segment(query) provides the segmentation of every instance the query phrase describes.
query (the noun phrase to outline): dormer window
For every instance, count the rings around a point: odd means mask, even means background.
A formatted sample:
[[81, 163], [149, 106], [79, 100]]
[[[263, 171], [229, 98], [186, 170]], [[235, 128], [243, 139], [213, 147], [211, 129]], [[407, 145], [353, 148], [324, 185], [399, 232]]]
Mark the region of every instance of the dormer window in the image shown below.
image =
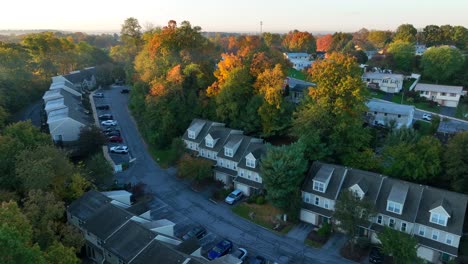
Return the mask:
[[229, 157], [233, 157], [233, 150], [230, 148], [226, 148], [225, 146], [224, 150], [225, 156]]
[[255, 160], [253, 159], [247, 158], [246, 161], [246, 166], [248, 167], [255, 168]]
[[205, 147], [209, 147], [212, 148], [213, 146], [213, 140], [211, 139], [206, 139], [205, 145], [207, 146]]
[[316, 192], [317, 191], [324, 193], [325, 191], [325, 184], [321, 182], [315, 181], [314, 182], [313, 188]]
[[401, 206], [402, 208], [401, 204], [390, 201], [388, 201], [387, 204], [387, 211], [392, 212], [397, 214], [401, 214]]
[[189, 130], [188, 133], [188, 138], [193, 139], [195, 139], [196, 135], [195, 137], [195, 131], [193, 131]]
[[435, 213], [431, 213], [431, 217], [430, 222], [433, 223], [444, 226], [448, 225], [447, 224], [447, 217], [443, 215]]

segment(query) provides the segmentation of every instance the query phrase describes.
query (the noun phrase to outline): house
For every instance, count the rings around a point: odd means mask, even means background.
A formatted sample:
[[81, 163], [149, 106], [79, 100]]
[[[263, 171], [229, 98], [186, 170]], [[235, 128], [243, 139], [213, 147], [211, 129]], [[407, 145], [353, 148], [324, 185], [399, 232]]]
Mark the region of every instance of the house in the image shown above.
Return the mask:
[[88, 116], [79, 110], [72, 108], [66, 107], [50, 111], [47, 116], [47, 123], [49, 127], [50, 134], [54, 142], [70, 142], [78, 140], [81, 130], [85, 127], [91, 122]]
[[69, 81], [62, 76], [54, 76], [56, 77], [52, 77], [52, 82], [49, 88], [49, 91], [57, 90], [58, 89], [62, 89], [67, 91], [72, 94], [76, 96], [80, 96], [81, 98], [81, 89], [80, 89], [76, 87]]
[[307, 53], [283, 53], [284, 57], [292, 64], [294, 69], [298, 70], [302, 70], [311, 66], [313, 62], [311, 58], [311, 55]]
[[204, 158], [213, 162], [213, 173], [215, 179], [222, 182], [227, 186], [232, 186], [239, 189], [247, 196], [262, 191], [262, 180], [260, 175], [259, 164], [262, 155], [265, 151], [262, 139], [254, 138], [249, 136], [243, 135], [243, 131], [227, 128], [223, 124], [201, 119], [194, 119], [182, 137], [188, 150], [199, 157]]
[[346, 167], [318, 162], [314, 162], [302, 187], [302, 205], [300, 215], [301, 220], [317, 226], [327, 222], [334, 223], [333, 216], [336, 201], [343, 190], [349, 190], [362, 199], [366, 199], [375, 205], [376, 215], [360, 225], [360, 235], [371, 239], [372, 243], [379, 243], [378, 234], [386, 226], [415, 237], [418, 241], [417, 256], [432, 263], [445, 263], [457, 256], [460, 239], [463, 234], [463, 227], [468, 201], [468, 196], [466, 195], [408, 182], [369, 172]]
[[[85, 239], [85, 253], [95, 263], [109, 263], [114, 264], [129, 263], [192, 263], [199, 264], [208, 262], [201, 255], [201, 248], [196, 240], [181, 241], [173, 235], [174, 223], [165, 219], [154, 221], [141, 215], [136, 215], [131, 212], [132, 204], [126, 204], [131, 194], [125, 191], [108, 192], [102, 193], [93, 190], [86, 193], [67, 207], [67, 218], [69, 223], [79, 228]], [[120, 202], [109, 197], [119, 197]]]
[[415, 109], [415, 106], [406, 105], [402, 105], [383, 101], [379, 100], [371, 99], [366, 104], [368, 111], [366, 115], [366, 119], [369, 124], [373, 125], [377, 125], [388, 126], [392, 120], [395, 124], [396, 128], [400, 128], [404, 126], [408, 127], [412, 126]]
[[287, 99], [292, 102], [297, 104], [303, 100], [305, 96], [306, 92], [307, 94], [309, 90], [309, 88], [317, 87], [315, 83], [305, 81], [290, 77], [287, 77], [284, 82], [283, 89]]
[[422, 56], [423, 54], [427, 49], [426, 45], [424, 44], [416, 44], [415, 47], [415, 55], [418, 56]]
[[442, 106], [453, 107], [457, 107], [460, 99], [460, 96], [464, 95], [462, 86], [450, 86], [446, 85], [430, 84], [419, 83], [415, 86], [414, 90], [419, 93], [421, 97], [425, 97], [429, 100], [436, 102]]
[[361, 79], [366, 83], [367, 87], [380, 90], [389, 93], [398, 93], [402, 90], [403, 84], [404, 76], [400, 74], [383, 73], [377, 72], [366, 72], [362, 75]]
[[82, 70], [73, 71], [68, 74], [63, 75], [62, 77], [72, 83], [76, 88], [80, 90], [84, 88], [88, 89], [92, 89], [96, 87], [96, 67], [89, 67]]

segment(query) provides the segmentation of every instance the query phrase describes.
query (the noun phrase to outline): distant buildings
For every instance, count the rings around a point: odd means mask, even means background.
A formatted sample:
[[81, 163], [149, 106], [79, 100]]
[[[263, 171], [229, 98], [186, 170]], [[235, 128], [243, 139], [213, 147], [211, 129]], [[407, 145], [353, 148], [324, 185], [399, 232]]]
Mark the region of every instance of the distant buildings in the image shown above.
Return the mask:
[[418, 56], [422, 56], [423, 54], [427, 49], [426, 45], [424, 44], [416, 44], [415, 47], [415, 55]]
[[294, 69], [298, 70], [302, 70], [311, 66], [313, 62], [311, 55], [307, 53], [284, 53], [284, 57], [290, 62], [292, 63]]
[[395, 122], [396, 128], [406, 127], [410, 127], [412, 126], [415, 109], [415, 107], [410, 105], [403, 105], [387, 102], [380, 100], [370, 99], [366, 104], [368, 111], [366, 117], [369, 124], [377, 126], [388, 126], [391, 122], [391, 121]]
[[453, 86], [432, 84], [428, 84], [418, 83], [415, 87], [415, 91], [420, 93], [419, 95], [437, 103], [442, 106], [453, 107], [457, 107], [461, 96], [464, 94], [462, 86]]
[[283, 89], [287, 99], [292, 102], [297, 104], [303, 100], [306, 92], [307, 93], [308, 93], [308, 89], [312, 87], [315, 87], [317, 85], [314, 83], [305, 81], [290, 77], [287, 77], [284, 82], [284, 86]]
[[389, 93], [399, 93], [403, 86], [404, 75], [400, 74], [383, 73], [377, 72], [365, 72], [361, 78], [367, 85], [367, 87], [380, 90]]

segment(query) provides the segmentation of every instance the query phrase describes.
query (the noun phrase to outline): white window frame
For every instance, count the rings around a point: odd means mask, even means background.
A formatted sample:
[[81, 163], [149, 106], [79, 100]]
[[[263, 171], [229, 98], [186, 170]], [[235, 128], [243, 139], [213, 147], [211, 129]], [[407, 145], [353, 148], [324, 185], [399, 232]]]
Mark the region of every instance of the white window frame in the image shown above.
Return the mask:
[[244, 175], [244, 171], [242, 168], [240, 171], [239, 169], [240, 176], [243, 177]]
[[311, 194], [309, 193], [304, 193], [304, 202], [309, 203], [310, 203], [311, 198]]
[[[431, 239], [437, 241], [438, 241], [438, 240], [440, 236], [440, 232], [437, 230], [432, 230], [432, 232]], [[433, 238], [436, 237], [435, 239]]]
[[[389, 218], [389, 222], [388, 226], [391, 228], [395, 228], [396, 224], [396, 222], [394, 218]], [[393, 227], [392, 225], [393, 223]]]
[[316, 191], [324, 193], [325, 191], [325, 184], [321, 182], [316, 181], [312, 182], [314, 183], [313, 185], [313, 189]]
[[446, 226], [447, 224], [447, 217], [443, 215], [436, 213], [431, 213], [430, 218], [430, 222], [436, 224], [443, 226]]
[[314, 200], [314, 205], [319, 206], [320, 204], [320, 197], [318, 197], [316, 196]]
[[400, 231], [405, 232], [407, 231], [407, 223], [405, 222], [401, 222], [400, 227]]
[[207, 148], [208, 147], [212, 148], [213, 146], [213, 142], [214, 144], [213, 140], [205, 140], [205, 144]]
[[251, 168], [255, 168], [255, 161], [254, 159], [246, 158], [246, 166]]
[[330, 207], [329, 202], [326, 198], [324, 201], [324, 208], [329, 209]]
[[377, 224], [378, 224], [382, 225], [383, 223], [383, 216], [382, 215], [378, 215], [377, 218]]
[[233, 149], [225, 147], [224, 150], [224, 152], [225, 156], [229, 157], [233, 157]]
[[188, 133], [188, 138], [193, 139], [197, 138], [196, 137], [195, 134], [197, 134], [193, 131], [189, 130]]
[[418, 232], [418, 236], [419, 235], [424, 237], [426, 232], [426, 230], [425, 226], [419, 226]]
[[391, 201], [387, 201], [387, 211], [392, 212], [397, 214], [401, 214], [402, 210], [402, 205], [398, 203]]
[[454, 244], [453, 243], [454, 238], [453, 235], [447, 234], [446, 237], [446, 244], [450, 245]]

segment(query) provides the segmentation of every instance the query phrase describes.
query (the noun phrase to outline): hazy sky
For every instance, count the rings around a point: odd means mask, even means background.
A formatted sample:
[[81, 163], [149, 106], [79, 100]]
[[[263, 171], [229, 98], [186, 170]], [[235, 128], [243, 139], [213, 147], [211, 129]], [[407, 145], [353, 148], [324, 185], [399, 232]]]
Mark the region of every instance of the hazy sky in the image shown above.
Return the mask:
[[300, 0], [181, 0], [77, 0], [73, 1], [53, 0], [4, 0], [0, 5], [0, 29], [52, 29], [82, 31], [118, 31], [124, 20], [129, 17], [136, 17], [144, 28], [150, 23], [156, 26], [166, 25], [168, 20], [173, 19], [179, 22], [187, 20], [193, 25], [201, 26], [203, 31], [228, 31], [257, 32], [260, 28], [260, 21], [263, 21], [263, 32], [283, 32], [295, 29], [311, 31], [355, 31], [363, 27], [370, 29], [394, 29], [402, 23], [410, 23], [419, 28], [429, 24], [443, 25], [447, 24], [468, 26], [468, 0]]

